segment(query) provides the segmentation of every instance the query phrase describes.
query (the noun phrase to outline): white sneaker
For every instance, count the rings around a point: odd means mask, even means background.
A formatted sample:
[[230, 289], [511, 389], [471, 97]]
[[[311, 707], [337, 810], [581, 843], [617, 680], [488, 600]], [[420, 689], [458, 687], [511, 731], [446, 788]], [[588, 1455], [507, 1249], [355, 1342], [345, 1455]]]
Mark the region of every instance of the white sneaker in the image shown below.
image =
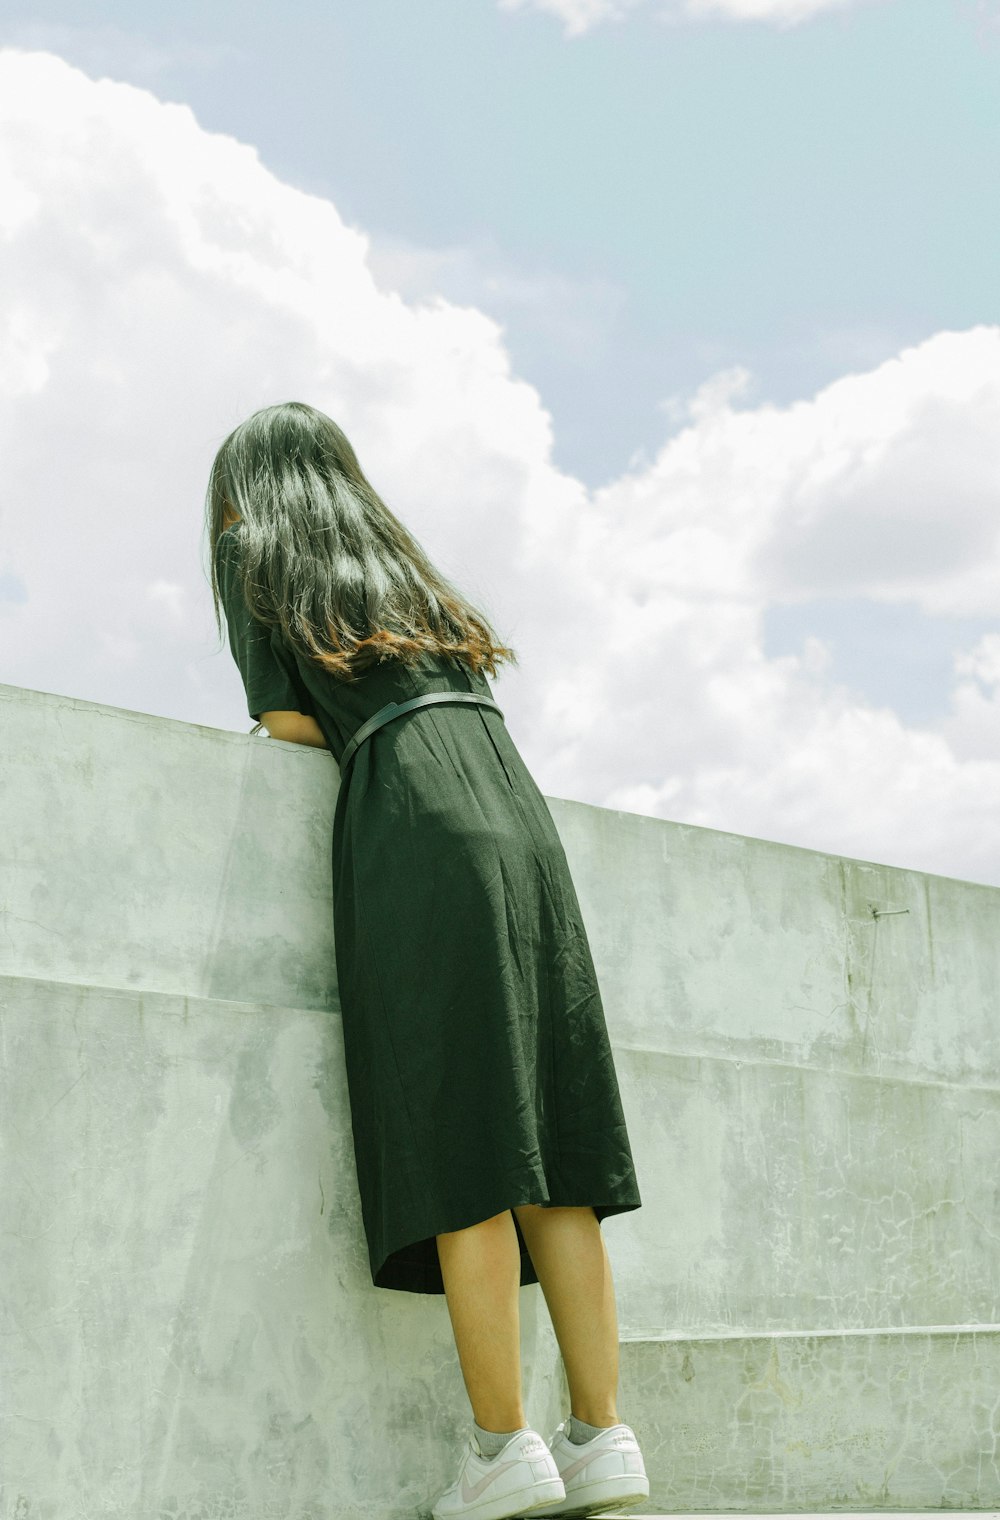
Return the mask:
[[482, 1455], [474, 1436], [470, 1437], [455, 1482], [438, 1498], [431, 1511], [434, 1520], [504, 1520], [509, 1517], [535, 1513], [538, 1506], [561, 1500], [565, 1492], [557, 1467], [543, 1438], [534, 1429], [526, 1428], [514, 1435], [495, 1457], [488, 1459]]
[[532, 1516], [581, 1516], [611, 1509], [623, 1508], [649, 1497], [649, 1483], [639, 1445], [632, 1429], [623, 1423], [604, 1429], [590, 1441], [579, 1444], [571, 1442], [567, 1434], [568, 1421], [563, 1421], [548, 1444], [565, 1488], [565, 1499], [532, 1511]]

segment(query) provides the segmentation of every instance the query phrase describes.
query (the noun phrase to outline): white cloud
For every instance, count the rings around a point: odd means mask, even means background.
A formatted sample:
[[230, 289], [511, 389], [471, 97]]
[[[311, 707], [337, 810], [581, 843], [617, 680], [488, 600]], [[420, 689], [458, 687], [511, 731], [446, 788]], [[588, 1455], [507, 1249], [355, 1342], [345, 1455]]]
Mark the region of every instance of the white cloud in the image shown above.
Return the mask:
[[157, 580], [150, 583], [146, 589], [147, 598], [164, 609], [167, 616], [179, 623], [190, 613], [187, 604], [187, 590], [183, 585], [163, 580]]
[[564, 22], [564, 34], [568, 39], [582, 35], [600, 24], [610, 21], [621, 21], [631, 12], [643, 4], [645, 0], [498, 0], [500, 11], [510, 12], [533, 7]]
[[[599, 511], [580, 578], [602, 588], [608, 607], [632, 603], [643, 625], [623, 634], [621, 654], [597, 655], [587, 678], [593, 705], [617, 713], [613, 729], [596, 727], [559, 758], [570, 784], [585, 754], [591, 785], [607, 805], [633, 807], [753, 834], [792, 839], [848, 854], [899, 861], [900, 837], [911, 860], [950, 874], [998, 874], [1000, 855], [991, 840], [974, 838], [1000, 808], [1000, 766], [984, 742], [984, 713], [960, 685], [947, 731], [908, 730], [891, 710], [869, 708], [851, 692], [828, 686], [822, 648], [809, 643], [800, 657], [763, 658], [762, 610], [776, 599], [807, 599], [832, 585], [849, 595], [917, 602], [930, 611], [975, 611], [1000, 618], [1000, 542], [996, 492], [1000, 481], [1000, 327], [939, 334], [867, 375], [847, 376], [792, 407], [734, 408], [746, 373], [724, 372], [695, 395], [691, 424], [665, 445], [651, 467], [598, 493]], [[965, 866], [956, 866], [953, 842], [962, 832]], [[660, 720], [647, 692], [653, 675]], [[628, 755], [630, 779], [621, 782], [622, 755]]]
[[1000, 634], [988, 634], [969, 650], [959, 652], [955, 660], [957, 682], [954, 690], [951, 715], [942, 726], [944, 735], [955, 753], [963, 760], [978, 760], [993, 764], [1000, 753]]
[[552, 464], [552, 422], [537, 391], [514, 374], [496, 321], [438, 298], [413, 303], [372, 276], [370, 242], [327, 202], [281, 184], [246, 145], [202, 130], [191, 112], [128, 85], [93, 81], [53, 56], [0, 52], [0, 124], [15, 212], [0, 237], [0, 329], [17, 340], [0, 347], [0, 441], [5, 461], [3, 552], [5, 680], [204, 723], [250, 728], [234, 665], [216, 646], [200, 549], [202, 498], [210, 459], [225, 432], [254, 407], [283, 398], [306, 398], [338, 418], [377, 489], [521, 655], [494, 683], [515, 739], [544, 792], [961, 876], [1000, 881], [996, 649], [987, 639], [956, 670], [955, 707], [938, 731], [914, 729], [832, 681], [828, 649], [812, 638], [798, 655], [767, 659], [761, 634], [766, 606], [830, 590], [999, 616], [1000, 552], [993, 529], [1000, 462], [1000, 328], [943, 333], [789, 407], [740, 405], [750, 377], [739, 367], [713, 376], [677, 415], [680, 430], [648, 461], [593, 494]]
[[856, 8], [873, 0], [683, 0], [683, 14], [694, 19], [721, 17], [738, 21], [762, 21], [786, 25], [794, 25], [822, 14]]
[[654, 0], [591, 0], [497, 0], [501, 11], [512, 12], [530, 7], [555, 17], [564, 23], [564, 36], [571, 39], [585, 34], [601, 24], [621, 22], [640, 7], [652, 13], [657, 21], [666, 23], [718, 19], [740, 22], [766, 22], [782, 27], [792, 26], [824, 14], [844, 11], [875, 3], [891, 3], [891, 0]]
[[784, 461], [781, 501], [766, 542], [756, 551], [754, 575], [774, 598], [802, 600], [821, 595], [864, 595], [887, 601], [913, 602], [929, 613], [1000, 616], [1000, 514], [995, 510], [1000, 484], [1000, 328], [984, 325], [961, 332], [942, 332], [864, 374], [846, 376], [826, 387], [814, 400], [729, 418], [734, 451], [747, 452], [739, 434], [750, 429]]

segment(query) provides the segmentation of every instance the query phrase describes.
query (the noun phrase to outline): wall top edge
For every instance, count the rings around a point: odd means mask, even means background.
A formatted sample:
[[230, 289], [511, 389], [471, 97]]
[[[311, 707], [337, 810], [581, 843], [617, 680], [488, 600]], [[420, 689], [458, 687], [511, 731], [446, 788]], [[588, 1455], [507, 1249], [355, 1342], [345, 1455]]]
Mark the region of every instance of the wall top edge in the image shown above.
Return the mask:
[[[617, 828], [654, 827], [683, 839], [690, 837], [711, 837], [734, 844], [778, 852], [790, 852], [834, 863], [905, 877], [915, 877], [974, 889], [1000, 893], [1000, 885], [861, 858], [789, 842], [609, 807], [576, 799], [546, 795], [546, 802], [582, 817], [585, 812], [606, 823], [613, 819]], [[146, 726], [163, 725], [204, 735], [228, 743], [259, 742], [259, 737], [245, 731], [218, 727], [117, 706], [88, 699], [0, 682], [0, 701], [100, 714], [112, 719]], [[313, 763], [327, 766], [332, 758], [327, 750], [269, 739], [268, 743], [283, 751], [292, 749], [305, 752]]]
[[706, 1343], [785, 1340], [790, 1341], [839, 1340], [850, 1338], [878, 1339], [891, 1336], [900, 1337], [920, 1336], [930, 1338], [985, 1335], [991, 1337], [1000, 1335], [1000, 1324], [982, 1324], [889, 1326], [756, 1330], [734, 1330], [730, 1329], [654, 1334], [619, 1334], [620, 1345], [667, 1344], [690, 1345]]

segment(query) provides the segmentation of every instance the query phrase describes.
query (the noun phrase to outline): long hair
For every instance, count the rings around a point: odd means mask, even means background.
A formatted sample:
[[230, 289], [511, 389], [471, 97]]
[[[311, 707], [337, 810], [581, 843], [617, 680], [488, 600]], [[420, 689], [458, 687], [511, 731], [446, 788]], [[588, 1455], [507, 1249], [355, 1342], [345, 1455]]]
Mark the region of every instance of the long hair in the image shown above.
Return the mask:
[[495, 676], [498, 661], [518, 662], [515, 650], [499, 642], [491, 625], [433, 566], [421, 546], [383, 502], [364, 475], [348, 438], [329, 416], [303, 402], [285, 402], [256, 411], [228, 435], [214, 458], [205, 499], [215, 620], [221, 638], [220, 595], [216, 562], [218, 541], [234, 512], [241, 518], [239, 567], [245, 598], [252, 615], [266, 626], [278, 626], [290, 645], [338, 679], [354, 681], [362, 669], [391, 658], [415, 666], [427, 650]]

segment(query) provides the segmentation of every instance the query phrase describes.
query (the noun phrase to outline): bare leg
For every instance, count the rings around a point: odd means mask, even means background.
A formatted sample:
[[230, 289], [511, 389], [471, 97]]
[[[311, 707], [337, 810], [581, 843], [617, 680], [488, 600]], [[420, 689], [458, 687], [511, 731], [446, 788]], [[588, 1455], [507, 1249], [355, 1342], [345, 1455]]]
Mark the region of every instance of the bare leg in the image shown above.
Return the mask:
[[470, 1227], [437, 1235], [438, 1252], [449, 1311], [461, 1367], [475, 1422], [487, 1430], [499, 1432], [518, 1430], [526, 1425], [521, 1388], [519, 1305], [520, 1254], [513, 1216], [509, 1210]]
[[514, 1208], [543, 1292], [563, 1358], [571, 1397], [571, 1413], [580, 1421], [606, 1428], [619, 1422], [616, 1404], [618, 1377], [618, 1329], [612, 1274], [599, 1222], [592, 1207], [546, 1207], [530, 1204]]

